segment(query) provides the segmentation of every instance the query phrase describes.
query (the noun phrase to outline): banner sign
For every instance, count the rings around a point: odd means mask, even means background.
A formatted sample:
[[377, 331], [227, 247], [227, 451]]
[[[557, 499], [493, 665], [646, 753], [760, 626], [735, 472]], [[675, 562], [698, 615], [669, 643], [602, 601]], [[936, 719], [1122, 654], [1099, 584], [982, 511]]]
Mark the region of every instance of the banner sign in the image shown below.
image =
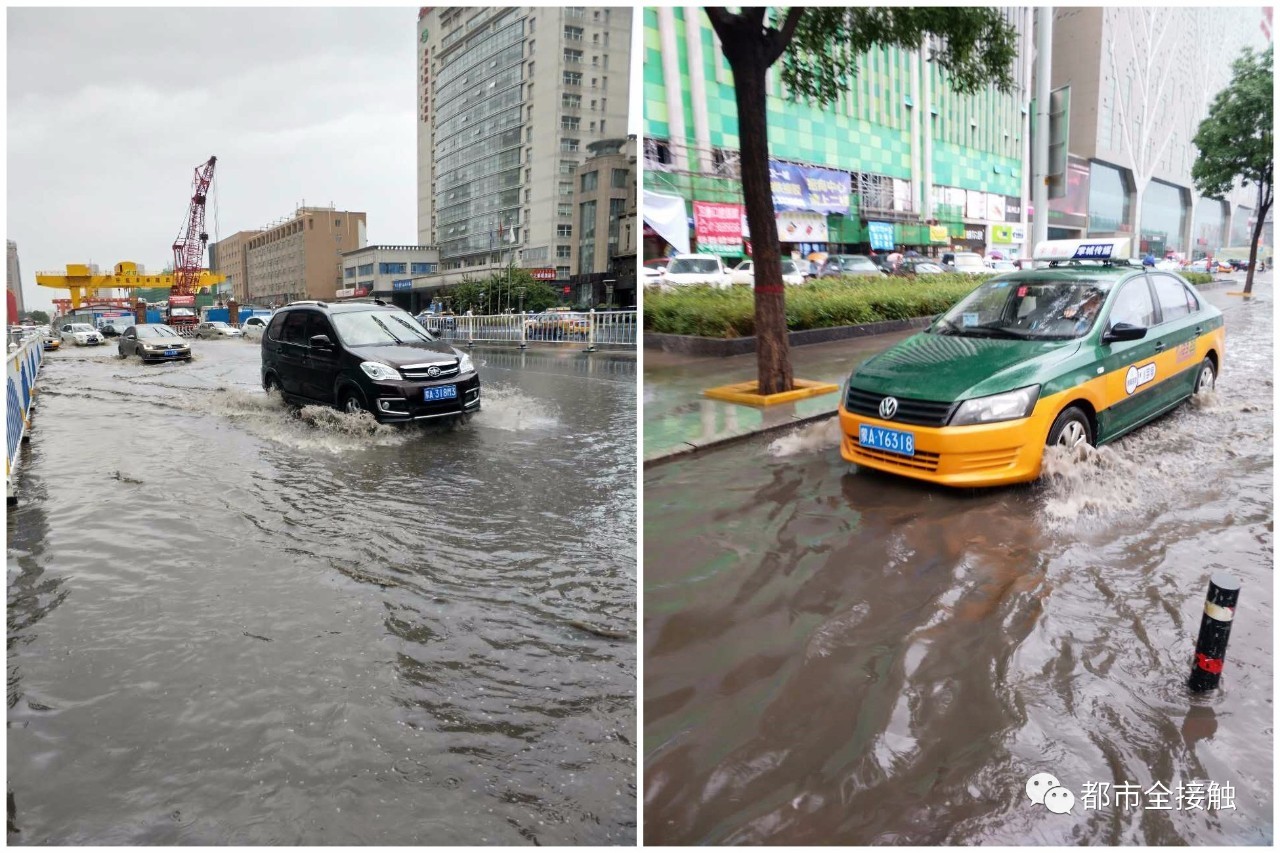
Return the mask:
[[674, 196], [643, 190], [643, 216], [646, 226], [657, 232], [660, 236], [674, 247], [679, 254], [689, 254], [690, 243], [685, 200], [679, 196]]
[[536, 268], [529, 271], [534, 280], [541, 281], [552, 281], [556, 279], [556, 272], [554, 268]]
[[983, 191], [965, 191], [966, 198], [965, 213], [965, 217], [971, 219], [982, 219], [986, 218], [987, 209], [986, 200], [987, 194]]
[[949, 233], [946, 226], [930, 226], [929, 230], [931, 243], [942, 243], [944, 244], [949, 242]]
[[1006, 213], [1005, 206], [1005, 196], [994, 193], [987, 194], [987, 205], [986, 218], [991, 221], [1000, 222], [1005, 220]]
[[1012, 227], [1008, 225], [993, 225], [991, 228], [991, 242], [999, 244], [1013, 244]]
[[868, 221], [867, 226], [868, 236], [871, 247], [875, 250], [886, 250], [890, 251], [894, 249], [894, 228], [893, 223]]
[[742, 254], [744, 208], [739, 204], [693, 201], [695, 228], [695, 236], [698, 246], [702, 250], [717, 254]]
[[828, 223], [825, 214], [808, 211], [798, 211], [794, 212], [780, 212], [775, 215], [780, 243], [824, 243], [829, 241]]
[[1005, 196], [1005, 211], [1004, 220], [1007, 222], [1021, 222], [1022, 207], [1021, 198], [1012, 196]]
[[774, 208], [778, 211], [806, 211], [845, 214], [849, 213], [849, 199], [851, 191], [851, 175], [847, 172], [784, 163], [770, 159], [769, 164]]
[[180, 295], [170, 295], [168, 301], [171, 306], [194, 306], [196, 301], [195, 296], [193, 295], [186, 296]]
[[403, 279], [401, 280], [392, 280], [392, 290], [408, 290], [412, 288], [412, 279]]

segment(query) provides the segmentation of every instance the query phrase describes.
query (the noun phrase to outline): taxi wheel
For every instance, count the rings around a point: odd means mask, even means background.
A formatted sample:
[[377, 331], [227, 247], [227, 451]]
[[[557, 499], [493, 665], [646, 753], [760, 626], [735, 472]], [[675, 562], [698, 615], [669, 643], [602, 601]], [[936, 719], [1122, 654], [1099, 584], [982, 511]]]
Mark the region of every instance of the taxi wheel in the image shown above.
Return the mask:
[[1093, 441], [1092, 431], [1089, 420], [1083, 411], [1077, 407], [1071, 406], [1061, 412], [1052, 425], [1048, 437], [1047, 444], [1051, 446], [1063, 446], [1069, 448], [1075, 448], [1083, 444], [1092, 445]]
[[1196, 383], [1195, 389], [1194, 393], [1197, 395], [1214, 389], [1216, 378], [1214, 367], [1212, 360], [1206, 357], [1202, 362]]

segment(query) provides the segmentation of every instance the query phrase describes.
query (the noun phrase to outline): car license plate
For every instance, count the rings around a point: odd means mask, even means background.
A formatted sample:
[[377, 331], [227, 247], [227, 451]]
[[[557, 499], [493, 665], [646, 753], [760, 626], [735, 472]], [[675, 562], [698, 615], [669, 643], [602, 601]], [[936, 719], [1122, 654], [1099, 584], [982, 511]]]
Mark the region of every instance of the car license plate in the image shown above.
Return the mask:
[[859, 425], [859, 444], [863, 447], [869, 449], [875, 449], [906, 456], [914, 456], [914, 435], [909, 432], [866, 425]]
[[456, 399], [457, 395], [456, 385], [445, 385], [447, 386], [429, 387], [424, 389], [424, 401], [434, 401], [450, 399]]
[[164, 351], [164, 356], [173, 356], [177, 355], [177, 350], [173, 349], [169, 349]]

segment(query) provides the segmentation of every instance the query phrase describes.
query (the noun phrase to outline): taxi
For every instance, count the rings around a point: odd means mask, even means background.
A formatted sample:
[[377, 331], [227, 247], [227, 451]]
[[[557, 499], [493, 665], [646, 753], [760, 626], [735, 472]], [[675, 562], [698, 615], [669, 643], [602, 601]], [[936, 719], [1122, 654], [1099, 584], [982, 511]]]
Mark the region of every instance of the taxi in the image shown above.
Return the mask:
[[1212, 389], [1223, 365], [1225, 334], [1222, 314], [1178, 274], [1129, 264], [1129, 239], [1040, 242], [1033, 257], [1045, 267], [1004, 273], [987, 280], [924, 330], [855, 368], [849, 379], [839, 409], [842, 457], [854, 464], [949, 486], [993, 486], [1035, 480], [1040, 474], [1045, 446], [1103, 445], [1162, 415], [1191, 396]]

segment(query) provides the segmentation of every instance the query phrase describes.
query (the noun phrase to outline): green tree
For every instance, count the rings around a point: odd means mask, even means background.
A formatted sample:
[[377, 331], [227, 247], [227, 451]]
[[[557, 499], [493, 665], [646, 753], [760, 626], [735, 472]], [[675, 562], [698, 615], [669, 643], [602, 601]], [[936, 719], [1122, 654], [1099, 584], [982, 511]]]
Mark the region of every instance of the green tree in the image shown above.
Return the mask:
[[1257, 55], [1248, 47], [1233, 64], [1233, 80], [1214, 99], [1193, 140], [1199, 152], [1191, 173], [1198, 192], [1204, 196], [1221, 197], [1230, 192], [1237, 178], [1246, 186], [1257, 184], [1258, 196], [1244, 293], [1251, 293], [1259, 243], [1265, 219], [1273, 200], [1273, 168], [1274, 164], [1272, 47]]
[[29, 313], [29, 317], [31, 321], [39, 325], [46, 325], [50, 323], [50, 319], [49, 314], [41, 310], [34, 310]]
[[522, 302], [526, 312], [539, 312], [560, 303], [560, 296], [551, 285], [534, 279], [530, 271], [512, 266], [505, 272], [479, 280], [467, 280], [449, 289], [444, 295], [451, 300], [450, 305], [453, 311], [460, 314], [470, 310], [475, 314], [497, 313], [508, 310], [519, 311]]
[[771, 16], [763, 6], [733, 12], [726, 8], [705, 9], [734, 75], [738, 119], [742, 189], [753, 246], [758, 393], [769, 394], [793, 389], [793, 377], [789, 354], [780, 256], [769, 175], [765, 77], [768, 69], [783, 57], [782, 79], [791, 99], [826, 106], [847, 90], [856, 72], [859, 56], [874, 45], [917, 49], [929, 35], [939, 37], [932, 45], [932, 61], [949, 74], [953, 90], [969, 94], [990, 83], [1005, 92], [1012, 86], [1012, 68], [1016, 55], [1016, 31], [995, 8], [940, 7], [922, 8], [792, 8]]

